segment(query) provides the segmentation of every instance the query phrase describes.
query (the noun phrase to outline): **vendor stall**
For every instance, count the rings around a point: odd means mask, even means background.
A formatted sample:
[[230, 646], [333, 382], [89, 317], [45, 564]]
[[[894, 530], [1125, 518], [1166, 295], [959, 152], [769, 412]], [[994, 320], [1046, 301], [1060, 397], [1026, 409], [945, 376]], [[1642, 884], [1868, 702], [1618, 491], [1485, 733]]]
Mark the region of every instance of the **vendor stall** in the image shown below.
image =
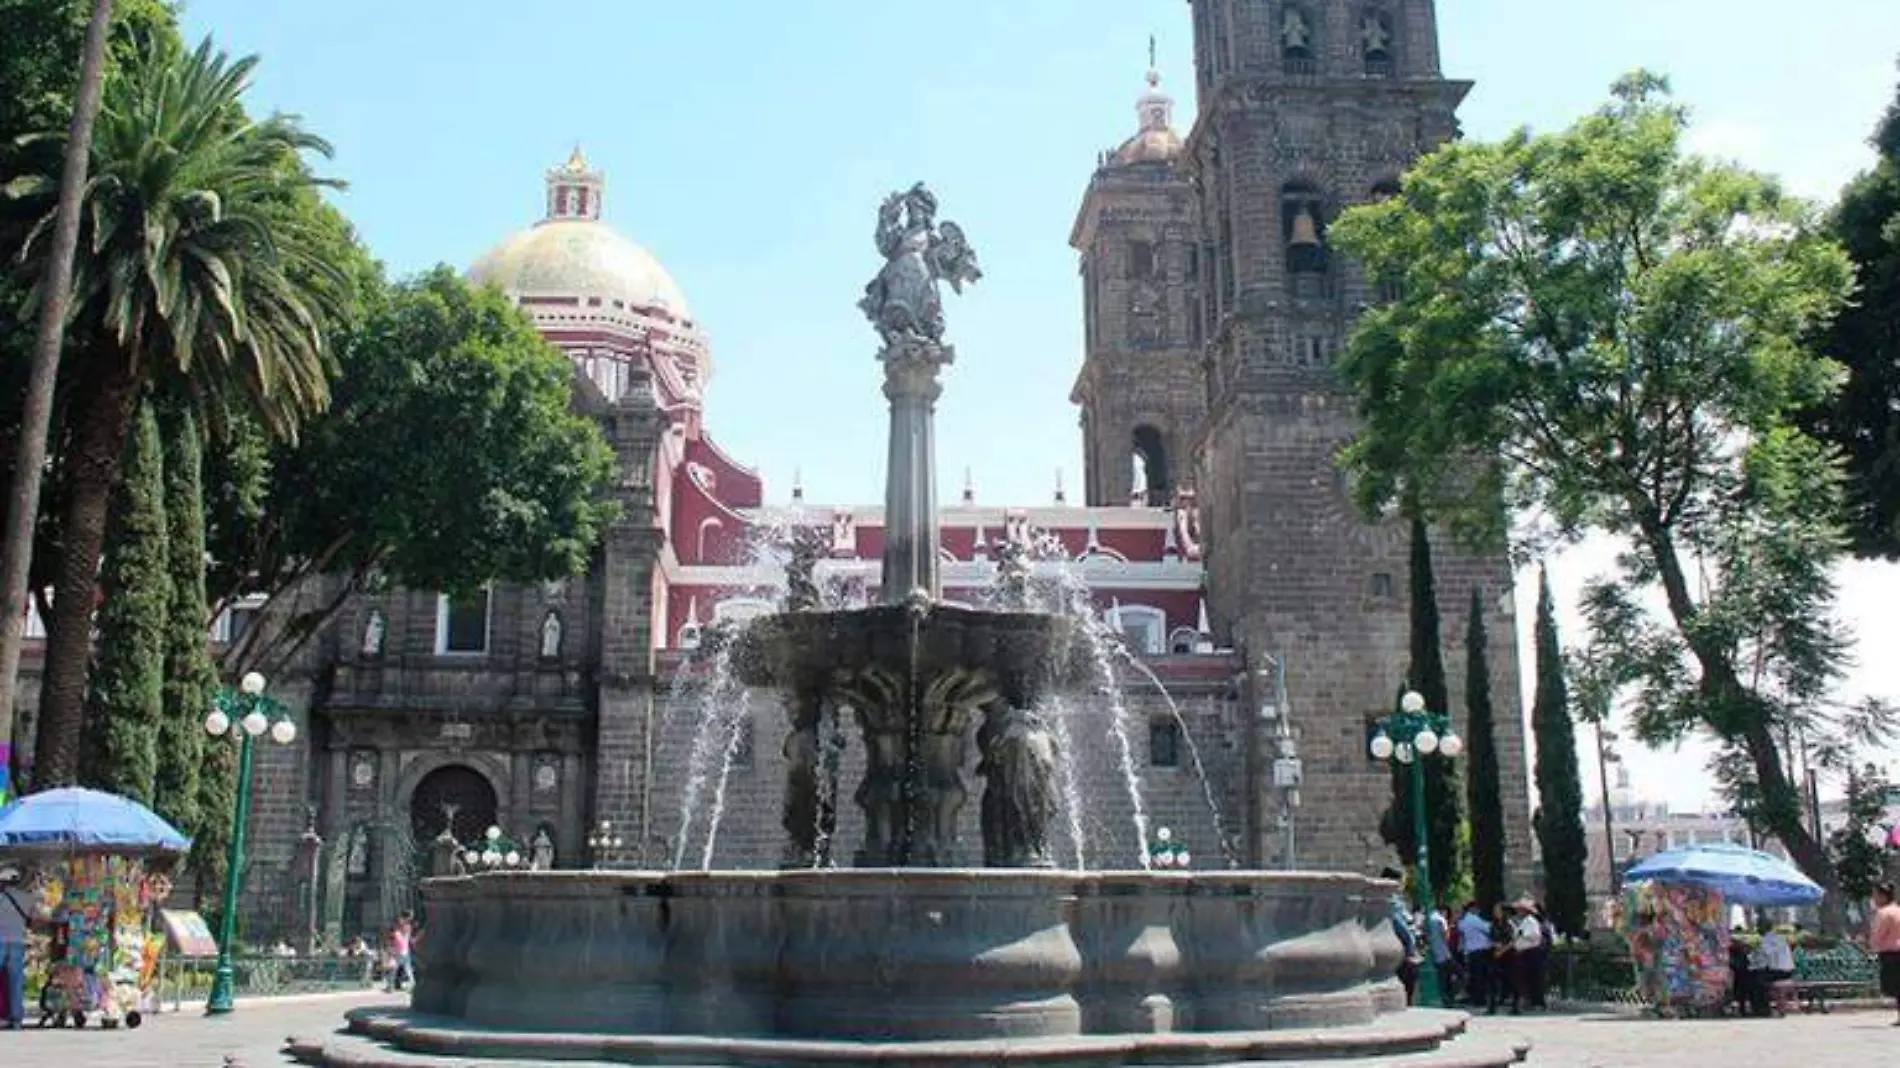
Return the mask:
[[95, 1016], [105, 1027], [136, 1026], [155, 1006], [154, 981], [165, 938], [154, 930], [153, 916], [172, 886], [167, 870], [189, 848], [189, 841], [162, 819], [134, 801], [96, 791], [68, 788], [31, 795], [0, 809], [0, 858], [24, 867], [38, 899], [38, 928], [29, 951], [29, 990], [38, 989], [41, 1026], [80, 1026]]

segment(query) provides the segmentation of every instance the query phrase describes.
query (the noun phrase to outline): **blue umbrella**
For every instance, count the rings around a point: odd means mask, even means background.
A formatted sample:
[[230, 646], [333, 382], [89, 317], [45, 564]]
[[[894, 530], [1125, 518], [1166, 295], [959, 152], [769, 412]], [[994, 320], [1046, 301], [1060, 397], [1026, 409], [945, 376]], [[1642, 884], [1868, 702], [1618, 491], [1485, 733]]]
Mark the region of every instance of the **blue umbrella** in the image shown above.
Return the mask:
[[189, 849], [190, 841], [171, 825], [140, 803], [114, 795], [82, 788], [60, 788], [26, 796], [0, 809], [0, 854], [19, 851], [142, 854], [158, 852], [182, 853]]
[[1750, 907], [1782, 907], [1815, 904], [1824, 896], [1822, 888], [1789, 863], [1770, 854], [1732, 844], [1714, 843], [1672, 849], [1657, 854], [1632, 867], [1624, 877], [1626, 883], [1653, 881], [1664, 884], [1692, 884], [1719, 891], [1729, 903]]

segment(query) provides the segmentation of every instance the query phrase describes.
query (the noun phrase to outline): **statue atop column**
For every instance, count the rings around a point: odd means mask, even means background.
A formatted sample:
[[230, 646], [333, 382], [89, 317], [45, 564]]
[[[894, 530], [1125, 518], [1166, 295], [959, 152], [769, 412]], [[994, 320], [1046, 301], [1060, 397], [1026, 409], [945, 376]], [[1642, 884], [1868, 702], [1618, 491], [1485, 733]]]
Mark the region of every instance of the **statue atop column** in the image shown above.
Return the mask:
[[887, 262], [867, 287], [859, 306], [883, 338], [886, 352], [894, 354], [921, 348], [941, 349], [945, 325], [938, 282], [946, 282], [960, 294], [965, 283], [972, 283], [983, 277], [974, 253], [957, 223], [936, 220], [937, 198], [920, 182], [906, 192], [890, 194], [880, 206], [874, 243]]

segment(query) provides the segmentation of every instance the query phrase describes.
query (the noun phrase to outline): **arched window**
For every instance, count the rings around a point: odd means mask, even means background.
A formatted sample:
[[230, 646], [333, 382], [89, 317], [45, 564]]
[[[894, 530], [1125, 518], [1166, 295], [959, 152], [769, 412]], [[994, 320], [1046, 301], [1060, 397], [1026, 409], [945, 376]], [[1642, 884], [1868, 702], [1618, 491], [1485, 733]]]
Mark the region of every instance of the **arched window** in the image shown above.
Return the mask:
[[1325, 244], [1326, 214], [1323, 198], [1317, 187], [1305, 182], [1292, 182], [1282, 189], [1282, 227], [1287, 270], [1291, 276], [1324, 276], [1329, 269], [1329, 255]]
[[1158, 655], [1163, 653], [1167, 624], [1166, 614], [1161, 609], [1143, 605], [1123, 605], [1115, 608], [1111, 613], [1110, 623], [1128, 642], [1136, 651], [1148, 655]]
[[1136, 427], [1132, 434], [1132, 445], [1136, 487], [1141, 490], [1143, 503], [1152, 507], [1166, 506], [1173, 499], [1173, 485], [1166, 451], [1161, 432], [1153, 426], [1144, 424]]

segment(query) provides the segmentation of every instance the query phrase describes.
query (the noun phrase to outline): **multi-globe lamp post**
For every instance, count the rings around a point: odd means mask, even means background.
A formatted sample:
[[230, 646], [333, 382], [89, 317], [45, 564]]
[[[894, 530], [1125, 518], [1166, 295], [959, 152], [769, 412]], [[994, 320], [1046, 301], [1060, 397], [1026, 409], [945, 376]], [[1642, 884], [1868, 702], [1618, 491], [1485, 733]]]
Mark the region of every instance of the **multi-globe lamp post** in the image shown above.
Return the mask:
[[601, 820], [596, 828], [588, 837], [587, 844], [591, 854], [594, 867], [598, 868], [605, 864], [614, 864], [624, 846], [624, 840], [615, 830], [611, 820]]
[[286, 708], [264, 694], [266, 679], [258, 672], [244, 674], [235, 692], [225, 687], [216, 694], [203, 726], [214, 739], [236, 739], [239, 749], [234, 820], [228, 853], [220, 920], [219, 954], [205, 1012], [212, 1015], [227, 1013], [233, 1010], [235, 980], [233, 954], [236, 932], [236, 915], [241, 887], [246, 834], [250, 814], [254, 741], [267, 734], [277, 744], [288, 745], [295, 741], [298, 731]]
[[483, 840], [478, 847], [472, 847], [466, 850], [463, 859], [471, 870], [515, 869], [526, 863], [516, 843], [506, 837], [499, 826], [491, 825], [485, 832]]
[[1431, 881], [1429, 832], [1426, 811], [1423, 759], [1438, 753], [1449, 760], [1462, 753], [1463, 741], [1454, 733], [1447, 715], [1429, 711], [1421, 694], [1408, 690], [1401, 698], [1399, 711], [1380, 723], [1368, 747], [1373, 758], [1383, 761], [1394, 761], [1409, 768], [1409, 774], [1416, 853], [1415, 885], [1420, 916], [1424, 917], [1428, 943], [1418, 970], [1418, 1004], [1437, 1006], [1444, 1003], [1442, 987], [1433, 952], [1429, 944], [1431, 911], [1434, 894]]

